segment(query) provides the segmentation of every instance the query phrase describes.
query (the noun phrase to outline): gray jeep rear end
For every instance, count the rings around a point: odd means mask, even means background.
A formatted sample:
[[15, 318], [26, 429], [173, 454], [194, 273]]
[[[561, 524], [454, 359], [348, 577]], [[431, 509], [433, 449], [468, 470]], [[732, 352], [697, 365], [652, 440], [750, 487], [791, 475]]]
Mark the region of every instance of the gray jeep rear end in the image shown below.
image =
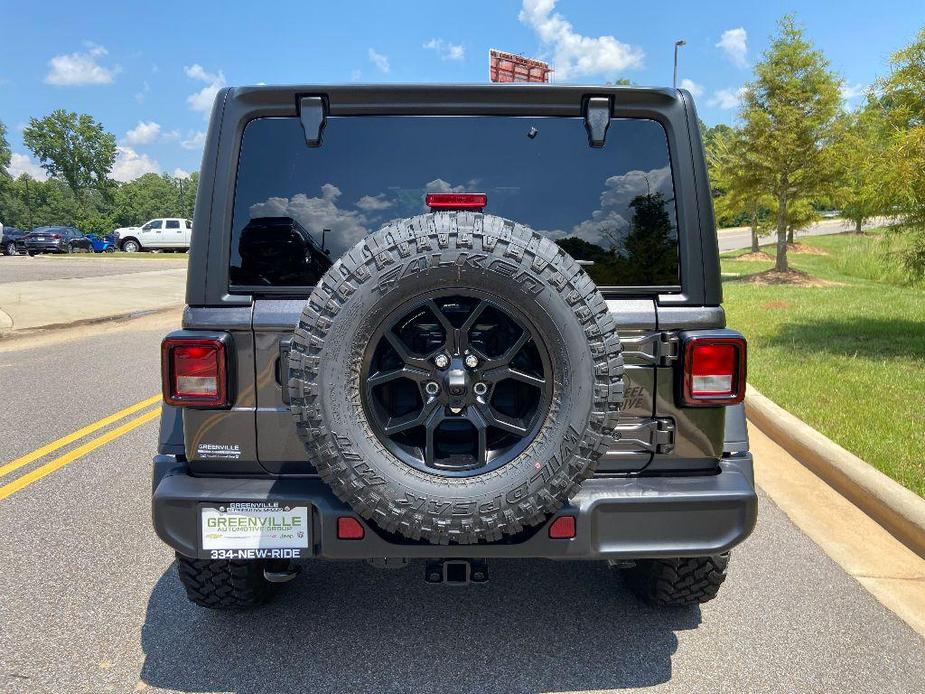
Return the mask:
[[[680, 395], [683, 346], [690, 337], [736, 335], [725, 329], [715, 228], [697, 117], [690, 95], [684, 91], [639, 88], [427, 85], [423, 86], [317, 86], [227, 88], [216, 99], [204, 153], [195, 216], [183, 326], [173, 337], [217, 337], [230, 344], [229, 405], [219, 410], [164, 406], [159, 447], [154, 466], [154, 524], [159, 536], [183, 556], [210, 559], [201, 542], [200, 508], [203, 503], [274, 501], [310, 507], [311, 542], [298, 558], [435, 558], [534, 557], [629, 560], [651, 557], [696, 557], [722, 554], [747, 537], [756, 520], [756, 502], [743, 405], [685, 406]], [[660, 285], [601, 287], [623, 343], [625, 402], [610, 447], [577, 495], [542, 526], [501, 542], [443, 546], [406, 540], [360, 518], [319, 479], [294, 427], [286, 384], [288, 344], [307, 296], [307, 287], [245, 287], [229, 276], [234, 260], [235, 194], [245, 128], [259, 119], [291, 119], [302, 127], [308, 147], [314, 133], [323, 139], [344, 121], [375, 116], [458, 116], [574, 119], [584, 123], [603, 102], [612, 121], [643, 118], [665, 130], [677, 231], [678, 280]], [[550, 537], [546, 528], [563, 514], [577, 517], [577, 535], [565, 542]], [[338, 518], [354, 517], [364, 529], [363, 539], [338, 539]], [[590, 139], [601, 134], [599, 124], [586, 123]], [[620, 146], [611, 127], [609, 146]]]

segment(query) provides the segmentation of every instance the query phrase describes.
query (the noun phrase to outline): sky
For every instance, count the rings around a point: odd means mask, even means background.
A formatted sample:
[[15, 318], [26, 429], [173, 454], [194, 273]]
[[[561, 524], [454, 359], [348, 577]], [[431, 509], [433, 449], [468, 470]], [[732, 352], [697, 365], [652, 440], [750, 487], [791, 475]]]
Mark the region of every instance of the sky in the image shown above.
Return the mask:
[[496, 48], [546, 60], [554, 66], [553, 82], [597, 84], [624, 77], [641, 86], [671, 85], [674, 41], [685, 39], [679, 58], [679, 83], [693, 92], [700, 116], [709, 125], [734, 122], [740, 89], [749, 78], [781, 16], [791, 11], [843, 80], [847, 106], [857, 104], [865, 86], [887, 71], [890, 54], [909, 43], [925, 24], [925, 0], [762, 1], [654, 2], [551, 0], [392, 1], [284, 2], [72, 2], [0, 0], [0, 120], [6, 124], [13, 154], [12, 174], [44, 175], [22, 143], [22, 131], [29, 120], [62, 108], [91, 114], [118, 138], [119, 151], [112, 177], [125, 181], [151, 171], [182, 175], [199, 168], [209, 109], [216, 91], [225, 85], [268, 84], [422, 82], [475, 83], [488, 81], [488, 49]]

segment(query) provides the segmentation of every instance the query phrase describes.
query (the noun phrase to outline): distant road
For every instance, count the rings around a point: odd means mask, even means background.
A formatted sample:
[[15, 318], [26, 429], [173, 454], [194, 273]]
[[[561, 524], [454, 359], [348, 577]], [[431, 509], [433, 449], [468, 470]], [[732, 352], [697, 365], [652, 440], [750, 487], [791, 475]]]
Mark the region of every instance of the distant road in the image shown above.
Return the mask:
[[[720, 252], [749, 248], [751, 244], [750, 227], [737, 227], [718, 230], [719, 248]], [[819, 221], [802, 230], [795, 231], [795, 236], [799, 237], [823, 235], [838, 233], [850, 230], [854, 226], [850, 221], [838, 218]], [[875, 218], [863, 226], [864, 230], [884, 225], [888, 220], [884, 218]], [[774, 242], [776, 238], [776, 232], [759, 237], [759, 243], [766, 244]]]

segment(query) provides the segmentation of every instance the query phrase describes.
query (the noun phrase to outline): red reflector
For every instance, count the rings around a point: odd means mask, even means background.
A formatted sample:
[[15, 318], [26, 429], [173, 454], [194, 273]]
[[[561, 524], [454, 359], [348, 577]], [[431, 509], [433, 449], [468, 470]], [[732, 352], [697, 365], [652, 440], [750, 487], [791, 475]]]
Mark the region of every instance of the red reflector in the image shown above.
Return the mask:
[[216, 339], [201, 339], [167, 338], [162, 345], [162, 375], [164, 399], [168, 404], [178, 406], [226, 406], [226, 385], [225, 350], [223, 342]]
[[698, 337], [689, 338], [685, 345], [684, 382], [684, 398], [687, 404], [704, 405], [735, 404], [744, 398], [746, 344], [743, 337]]
[[487, 195], [483, 193], [428, 193], [426, 196], [426, 204], [433, 210], [482, 210], [487, 204]]
[[560, 516], [554, 520], [549, 527], [548, 534], [551, 539], [570, 539], [575, 537], [576, 533], [576, 520], [575, 516]]
[[365, 531], [362, 525], [356, 518], [347, 516], [337, 517], [337, 538], [341, 540], [359, 540], [363, 539], [365, 535]]

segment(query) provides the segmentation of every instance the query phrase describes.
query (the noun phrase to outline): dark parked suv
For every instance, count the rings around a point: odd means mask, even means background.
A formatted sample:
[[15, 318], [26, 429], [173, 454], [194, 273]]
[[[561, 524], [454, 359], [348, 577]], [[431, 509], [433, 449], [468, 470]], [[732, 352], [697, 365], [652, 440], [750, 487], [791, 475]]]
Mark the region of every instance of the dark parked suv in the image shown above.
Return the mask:
[[730, 549], [748, 537], [756, 521], [756, 498], [743, 409], [746, 351], [744, 337], [725, 326], [716, 235], [697, 117], [690, 93], [669, 89], [526, 85], [446, 86], [227, 87], [217, 95], [204, 151], [182, 329], [167, 336], [162, 345], [164, 404], [153, 478], [153, 520], [158, 535], [176, 551], [179, 575], [192, 602], [214, 608], [252, 607], [317, 559], [362, 559], [384, 567], [420, 560], [429, 583], [479, 583], [488, 579], [488, 559], [535, 558], [609, 561], [639, 596], [658, 605], [690, 604], [712, 599], [725, 577]]

